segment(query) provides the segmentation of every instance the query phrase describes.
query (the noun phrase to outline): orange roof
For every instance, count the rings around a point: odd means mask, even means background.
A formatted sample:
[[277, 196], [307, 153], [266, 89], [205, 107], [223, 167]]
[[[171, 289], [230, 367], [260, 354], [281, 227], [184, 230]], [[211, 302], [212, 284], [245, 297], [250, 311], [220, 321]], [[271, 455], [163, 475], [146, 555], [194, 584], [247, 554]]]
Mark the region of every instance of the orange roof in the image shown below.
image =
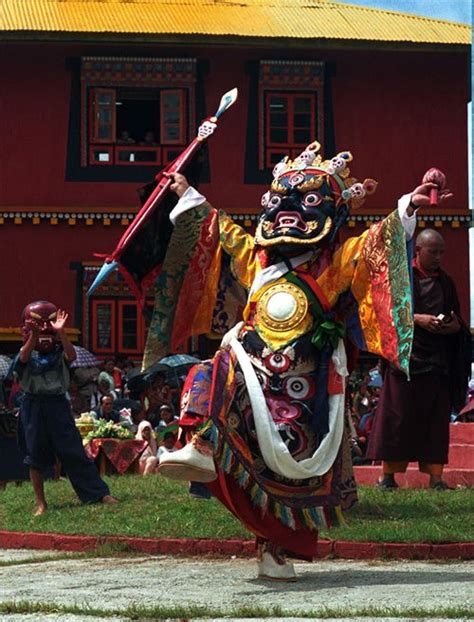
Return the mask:
[[201, 36], [257, 38], [289, 38], [299, 40], [310, 39], [422, 43], [456, 45], [471, 45], [471, 28], [467, 25], [390, 11], [345, 4], [326, 0], [0, 0], [0, 5], [3, 9], [0, 16], [0, 31], [3, 37], [19, 34], [21, 38], [34, 33], [36, 39], [42, 32], [50, 38], [56, 33], [94, 34], [157, 36]]

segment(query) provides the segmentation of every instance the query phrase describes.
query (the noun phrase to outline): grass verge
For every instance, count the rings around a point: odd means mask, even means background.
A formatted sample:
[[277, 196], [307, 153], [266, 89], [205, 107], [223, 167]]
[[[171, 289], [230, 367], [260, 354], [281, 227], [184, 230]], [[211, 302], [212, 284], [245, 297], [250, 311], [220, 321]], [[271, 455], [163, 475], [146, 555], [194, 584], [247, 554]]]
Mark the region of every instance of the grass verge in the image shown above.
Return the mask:
[[124, 609], [106, 609], [77, 605], [69, 606], [46, 603], [12, 602], [0, 603], [0, 614], [72, 614], [86, 616], [93, 616], [112, 617], [116, 616], [127, 617], [133, 620], [159, 620], [199, 618], [215, 619], [220, 618], [304, 618], [308, 619], [323, 618], [362, 618], [366, 617], [379, 618], [399, 618], [424, 619], [442, 618], [451, 619], [470, 619], [474, 613], [474, 609], [467, 607], [412, 608], [385, 607], [369, 607], [357, 609], [342, 608], [329, 608], [323, 607], [309, 611], [301, 611], [285, 610], [279, 607], [268, 608], [255, 606], [238, 607], [229, 609], [221, 609], [209, 607], [184, 607], [180, 606], [172, 607], [147, 607], [132, 603]]
[[[92, 505], [80, 505], [68, 481], [46, 482], [46, 493], [50, 510], [41, 517], [33, 517], [33, 492], [28, 482], [19, 487], [10, 485], [0, 492], [0, 529], [8, 530], [103, 536], [112, 535], [161, 538], [166, 537], [229, 539], [253, 537], [217, 500], [203, 501], [189, 497], [186, 484], [157, 477], [120, 476], [107, 478], [113, 494], [122, 502], [116, 506]], [[474, 541], [474, 491], [468, 489], [440, 492], [429, 490], [398, 490], [388, 493], [372, 488], [360, 488], [359, 494], [360, 503], [347, 513], [348, 525], [320, 533], [321, 537], [343, 540], [383, 542], [426, 542], [433, 543]]]

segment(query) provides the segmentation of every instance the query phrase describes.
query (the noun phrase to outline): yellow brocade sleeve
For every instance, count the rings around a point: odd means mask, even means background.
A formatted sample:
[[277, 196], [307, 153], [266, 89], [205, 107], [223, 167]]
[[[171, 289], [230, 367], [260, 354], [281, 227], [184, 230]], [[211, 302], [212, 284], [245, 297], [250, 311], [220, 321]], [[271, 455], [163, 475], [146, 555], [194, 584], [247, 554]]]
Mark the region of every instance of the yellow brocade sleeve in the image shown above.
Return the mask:
[[[389, 216], [373, 225], [359, 237], [349, 239], [334, 253], [331, 263], [317, 278], [317, 282], [326, 298], [330, 309], [335, 307], [344, 318], [352, 341], [361, 349], [366, 350], [383, 357], [408, 374], [409, 359], [411, 350], [413, 330], [409, 268], [405, 231], [397, 211], [393, 211]], [[339, 298], [341, 304], [337, 306]], [[340, 299], [343, 294], [347, 295]]]
[[321, 288], [329, 304], [330, 309], [334, 307], [340, 295], [351, 288], [355, 273], [360, 257], [363, 246], [368, 232], [366, 231], [360, 236], [347, 239], [342, 245], [333, 255], [331, 263], [322, 273], [317, 279], [317, 283]]
[[231, 269], [234, 276], [237, 280], [245, 289], [249, 290], [260, 267], [256, 252], [253, 236], [249, 234], [241, 227], [233, 222], [233, 220], [225, 213], [221, 211], [219, 214], [219, 228], [220, 242], [224, 251], [231, 257]]

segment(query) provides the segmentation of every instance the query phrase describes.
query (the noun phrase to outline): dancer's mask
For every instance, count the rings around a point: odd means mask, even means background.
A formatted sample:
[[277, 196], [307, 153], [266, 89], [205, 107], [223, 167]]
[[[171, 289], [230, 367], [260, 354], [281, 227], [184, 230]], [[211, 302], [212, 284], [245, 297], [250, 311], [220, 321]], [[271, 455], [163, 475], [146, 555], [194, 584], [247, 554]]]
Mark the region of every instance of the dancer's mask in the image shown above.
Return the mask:
[[53, 303], [46, 301], [36, 301], [27, 305], [23, 311], [22, 318], [22, 329], [23, 341], [25, 342], [28, 338], [33, 326], [36, 326], [39, 331], [39, 335], [35, 349], [42, 354], [46, 354], [52, 351], [55, 344], [57, 331], [52, 327], [51, 322], [55, 321], [57, 317], [57, 308]]
[[353, 159], [349, 151], [339, 153], [330, 160], [323, 161], [319, 154], [320, 144], [314, 141], [293, 162], [286, 157], [272, 169], [274, 178], [270, 189], [262, 197], [262, 209], [255, 236], [255, 243], [261, 247], [315, 245], [333, 241], [339, 228], [348, 218], [350, 208], [356, 208], [363, 204], [366, 195], [374, 192], [378, 183], [368, 178], [362, 183], [351, 177], [347, 164]]

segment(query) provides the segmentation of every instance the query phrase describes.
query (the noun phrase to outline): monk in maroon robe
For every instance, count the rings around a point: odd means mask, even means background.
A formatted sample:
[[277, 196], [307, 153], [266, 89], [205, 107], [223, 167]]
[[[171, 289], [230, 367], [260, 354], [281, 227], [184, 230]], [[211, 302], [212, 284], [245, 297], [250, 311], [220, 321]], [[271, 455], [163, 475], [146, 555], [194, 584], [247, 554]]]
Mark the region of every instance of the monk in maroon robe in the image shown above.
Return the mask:
[[464, 404], [470, 367], [469, 348], [469, 332], [460, 316], [459, 302], [454, 282], [440, 267], [445, 247], [443, 238], [436, 230], [426, 229], [419, 234], [416, 240], [413, 268], [414, 318], [415, 328], [413, 346], [410, 362], [410, 380], [390, 366], [386, 366], [383, 386], [368, 447], [367, 458], [383, 461], [383, 474], [378, 484], [378, 488], [389, 489], [398, 488], [394, 473], [405, 472], [409, 462], [418, 461], [420, 471], [429, 474], [429, 486], [442, 491], [449, 488], [442, 478], [443, 467], [448, 461], [450, 415], [453, 409], [457, 409]]

